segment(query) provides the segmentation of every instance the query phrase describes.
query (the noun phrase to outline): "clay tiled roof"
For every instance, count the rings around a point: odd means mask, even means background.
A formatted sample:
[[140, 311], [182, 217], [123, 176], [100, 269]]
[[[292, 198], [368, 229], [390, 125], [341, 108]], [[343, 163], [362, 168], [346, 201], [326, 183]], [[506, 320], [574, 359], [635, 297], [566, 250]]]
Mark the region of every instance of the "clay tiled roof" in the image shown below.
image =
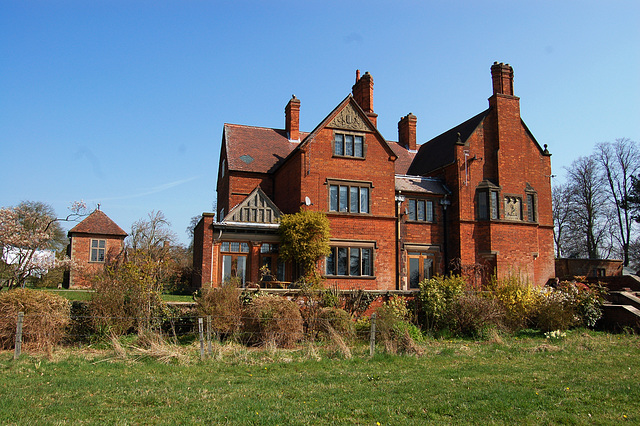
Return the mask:
[[464, 143], [483, 121], [490, 111], [490, 108], [436, 137], [424, 144], [422, 144], [411, 165], [407, 170], [407, 174], [414, 175], [424, 175], [434, 170], [452, 163], [455, 159], [454, 147], [458, 139], [458, 132], [460, 135], [460, 142]]
[[[262, 173], [272, 173], [300, 142], [289, 141], [285, 130], [232, 124], [224, 124], [224, 134], [228, 166], [229, 170]], [[309, 133], [300, 132], [300, 138], [304, 139]]]
[[98, 234], [105, 235], [123, 236], [123, 237], [127, 236], [127, 233], [108, 217], [105, 213], [100, 210], [96, 210], [69, 231], [69, 234], [76, 233]]
[[[391, 141], [387, 141], [388, 145], [392, 148], [397, 158], [395, 162], [395, 173], [401, 175], [407, 174], [407, 172], [417, 152], [418, 151], [410, 151], [403, 146], [396, 142]], [[418, 145], [418, 149], [421, 147]]]

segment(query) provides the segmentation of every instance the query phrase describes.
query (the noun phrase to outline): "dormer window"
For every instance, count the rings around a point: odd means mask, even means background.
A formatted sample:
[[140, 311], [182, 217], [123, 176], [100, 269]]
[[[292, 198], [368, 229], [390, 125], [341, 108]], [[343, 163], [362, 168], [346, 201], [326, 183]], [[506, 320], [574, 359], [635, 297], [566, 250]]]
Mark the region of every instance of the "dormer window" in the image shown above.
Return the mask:
[[334, 148], [333, 152], [334, 156], [343, 157], [347, 157], [364, 158], [364, 138], [362, 135], [341, 133], [334, 133]]

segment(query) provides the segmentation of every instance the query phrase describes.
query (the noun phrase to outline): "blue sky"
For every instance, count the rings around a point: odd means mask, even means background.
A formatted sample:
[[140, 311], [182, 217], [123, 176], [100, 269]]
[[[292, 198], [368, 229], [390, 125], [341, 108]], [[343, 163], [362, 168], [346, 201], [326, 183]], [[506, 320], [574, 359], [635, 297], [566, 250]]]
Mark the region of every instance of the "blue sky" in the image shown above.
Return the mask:
[[397, 140], [397, 121], [409, 112], [418, 116], [418, 142], [426, 141], [487, 108], [491, 90], [490, 67], [495, 60], [513, 65], [515, 94], [521, 98], [521, 115], [539, 142], [549, 146], [556, 181], [562, 182], [565, 167], [580, 155], [590, 155], [596, 143], [624, 137], [640, 142], [640, 2], [634, 1], [321, 1], [12, 1], [0, 0], [0, 206], [12, 206], [25, 199], [50, 203], [61, 217], [74, 200], [84, 200], [91, 208], [97, 205], [124, 229], [153, 210], [163, 210], [183, 244], [188, 242], [185, 230], [193, 216], [212, 210], [223, 123], [283, 128], [285, 105], [293, 93], [301, 100], [301, 131], [311, 131], [350, 91], [358, 68], [374, 77], [374, 106], [380, 131], [389, 140]]

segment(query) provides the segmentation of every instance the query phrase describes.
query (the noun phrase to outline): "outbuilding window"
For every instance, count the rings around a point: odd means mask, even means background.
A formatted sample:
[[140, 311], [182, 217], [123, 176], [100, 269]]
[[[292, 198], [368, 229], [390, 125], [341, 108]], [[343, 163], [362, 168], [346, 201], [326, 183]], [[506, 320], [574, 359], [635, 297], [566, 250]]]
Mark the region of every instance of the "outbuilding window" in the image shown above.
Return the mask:
[[91, 239], [91, 249], [90, 262], [105, 262], [106, 240], [102, 239]]

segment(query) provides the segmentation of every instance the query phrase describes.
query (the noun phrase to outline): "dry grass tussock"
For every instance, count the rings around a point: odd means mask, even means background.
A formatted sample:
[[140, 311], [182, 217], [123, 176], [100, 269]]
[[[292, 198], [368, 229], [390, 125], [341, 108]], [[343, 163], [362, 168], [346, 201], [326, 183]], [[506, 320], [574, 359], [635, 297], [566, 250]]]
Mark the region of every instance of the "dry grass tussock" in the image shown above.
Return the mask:
[[349, 347], [344, 340], [340, 335], [328, 322], [325, 326], [325, 330], [327, 331], [329, 338], [331, 342], [331, 346], [338, 352], [342, 354], [345, 359], [351, 359], [352, 355], [351, 351]]
[[35, 352], [42, 351], [51, 353], [53, 349], [65, 336], [65, 330], [70, 321], [70, 302], [66, 299], [57, 295], [41, 291], [26, 289], [16, 289], [0, 292], [0, 349], [13, 349], [15, 345], [17, 319], [19, 311], [24, 313], [23, 328], [22, 349]]
[[545, 343], [540, 345], [539, 345], [532, 348], [531, 352], [557, 352], [562, 350], [560, 347], [555, 345]]
[[161, 334], [150, 332], [146, 332], [139, 335], [137, 345], [132, 345], [132, 351], [139, 356], [145, 358], [152, 358], [162, 363], [169, 364], [177, 363], [182, 365], [187, 364], [190, 358], [184, 348], [178, 345], [167, 343]]
[[169, 364], [177, 364], [184, 365], [188, 364], [191, 358], [190, 354], [194, 352], [193, 348], [168, 343], [161, 334], [150, 332], [139, 333], [135, 343], [131, 344], [123, 344], [120, 338], [114, 334], [110, 336], [111, 349], [113, 350], [114, 357], [104, 358], [96, 362], [112, 361], [116, 360], [134, 362], [143, 359], [153, 359], [162, 363]]

